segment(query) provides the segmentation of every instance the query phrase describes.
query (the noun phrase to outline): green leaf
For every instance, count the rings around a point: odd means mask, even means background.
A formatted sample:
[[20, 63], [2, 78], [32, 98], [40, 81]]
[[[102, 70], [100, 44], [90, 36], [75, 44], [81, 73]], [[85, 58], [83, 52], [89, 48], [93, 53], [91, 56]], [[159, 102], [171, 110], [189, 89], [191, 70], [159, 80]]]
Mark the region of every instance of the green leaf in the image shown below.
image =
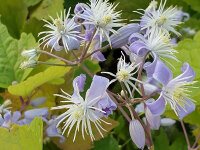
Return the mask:
[[42, 31], [43, 29], [44, 31], [43, 24], [44, 26], [44, 21], [40, 20], [37, 19], [33, 17], [34, 18], [29, 18], [31, 19], [27, 20], [23, 28], [23, 32], [28, 33], [32, 33], [36, 40], [39, 40], [38, 33]]
[[24, 0], [14, 0], [16, 1], [10, 0], [0, 0], [0, 11], [1, 19], [2, 23], [6, 25], [11, 36], [16, 37], [14, 38], [19, 38], [20, 36], [21, 31], [26, 20], [26, 18], [28, 14], [28, 12], [26, 4], [25, 5]]
[[9, 86], [8, 89], [9, 92], [14, 95], [22, 96], [26, 96], [30, 95], [33, 90], [38, 87], [48, 82], [63, 76], [71, 69], [71, 67], [67, 67], [53, 66], [54, 67], [50, 67], [43, 72], [41, 72], [35, 75], [30, 77], [25, 81], [16, 85]]
[[148, 0], [143, 0], [137, 1], [139, 0], [132, 0], [130, 3], [130, 0], [116, 0], [115, 4], [116, 3], [120, 3], [119, 4], [117, 7], [118, 12], [119, 11], [122, 10], [122, 18], [125, 19], [131, 20], [136, 19], [138, 19], [142, 16], [132, 11], [136, 11], [138, 9], [144, 9], [149, 5], [150, 1]]
[[192, 9], [197, 11], [200, 12], [200, 1], [198, 0], [182, 0], [192, 7]]
[[157, 137], [156, 135], [154, 142], [155, 150], [162, 150], [160, 149], [165, 150], [169, 150], [169, 141], [166, 133], [164, 129], [162, 128], [160, 128], [160, 133]]
[[33, 48], [38, 45], [37, 44], [32, 34], [26, 35], [28, 34], [22, 33], [20, 40], [13, 39], [9, 34], [7, 30], [6, 26], [0, 23], [0, 63], [1, 61], [0, 68], [0, 73], [1, 71], [0, 78], [0, 87], [6, 88], [14, 81], [21, 82], [28, 74], [30, 70], [24, 71], [19, 68], [20, 64], [24, 59], [21, 55], [21, 51], [25, 49], [29, 49]]
[[63, 4], [64, 0], [43, 0], [31, 13], [30, 17], [34, 17], [39, 20], [44, 19], [51, 19], [48, 16], [56, 17], [58, 12], [60, 14], [61, 11], [63, 11]]
[[98, 141], [95, 141], [94, 144], [94, 148], [90, 149], [93, 150], [104, 150], [102, 149], [109, 150], [119, 150], [118, 142], [112, 137], [108, 136]]
[[28, 7], [33, 6], [39, 3], [41, 0], [24, 0], [24, 1], [27, 6]]
[[32, 124], [28, 125], [20, 126], [15, 124], [10, 130], [10, 131], [6, 128], [4, 128], [0, 127], [0, 141], [1, 149], [4, 150], [42, 150], [42, 146], [43, 142], [42, 143], [43, 131], [43, 123], [41, 118], [36, 118], [30, 123]]

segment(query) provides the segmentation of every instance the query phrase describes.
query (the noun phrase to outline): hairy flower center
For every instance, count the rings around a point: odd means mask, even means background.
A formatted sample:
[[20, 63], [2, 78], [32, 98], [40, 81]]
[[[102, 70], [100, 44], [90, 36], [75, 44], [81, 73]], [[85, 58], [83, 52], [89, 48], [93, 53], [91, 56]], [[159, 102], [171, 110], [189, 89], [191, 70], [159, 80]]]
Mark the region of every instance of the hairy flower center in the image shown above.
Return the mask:
[[129, 79], [129, 75], [130, 76], [128, 71], [124, 70], [119, 70], [121, 71], [117, 72], [116, 77], [118, 80], [123, 82]]
[[162, 26], [165, 22], [166, 24], [167, 18], [165, 16], [161, 16], [163, 17], [160, 17], [157, 21], [158, 26]]
[[188, 95], [186, 93], [187, 89], [179, 87], [177, 88], [176, 88], [173, 90], [172, 99], [182, 107], [184, 107], [185, 103], [183, 102], [185, 102], [184, 97], [185, 99]]
[[84, 116], [84, 111], [83, 106], [78, 106], [75, 111], [74, 111], [72, 115], [75, 121], [76, 120], [80, 120], [78, 119], [82, 118], [83, 114]]
[[58, 30], [58, 32], [62, 33], [60, 34], [64, 33], [64, 29], [63, 22], [61, 19], [55, 19], [54, 23], [56, 26]]
[[111, 15], [105, 15], [107, 16], [102, 16], [104, 17], [100, 20], [99, 25], [99, 26], [104, 27], [111, 22], [113, 18], [112, 17]]

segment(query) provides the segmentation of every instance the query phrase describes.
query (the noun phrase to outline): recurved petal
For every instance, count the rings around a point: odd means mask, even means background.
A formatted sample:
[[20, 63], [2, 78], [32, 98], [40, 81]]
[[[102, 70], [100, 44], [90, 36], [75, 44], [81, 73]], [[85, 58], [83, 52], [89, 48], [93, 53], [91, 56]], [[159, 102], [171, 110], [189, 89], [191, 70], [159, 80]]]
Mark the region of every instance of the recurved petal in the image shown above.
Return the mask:
[[194, 80], [194, 79], [196, 75], [195, 71], [192, 69], [188, 63], [184, 63], [181, 69], [182, 72], [184, 72], [172, 80], [177, 81], [178, 80], [182, 82], [183, 81], [187, 81], [188, 82]]
[[138, 148], [143, 149], [145, 144], [145, 135], [144, 130], [142, 126], [138, 120], [132, 120], [129, 124], [129, 129], [130, 135], [132, 139], [132, 140], [136, 145]]
[[74, 92], [77, 91], [83, 92], [84, 90], [84, 86], [86, 79], [86, 75], [84, 74], [80, 74], [80, 75], [76, 77], [73, 81], [73, 84]]
[[96, 100], [92, 102], [95, 104], [100, 98], [102, 98], [103, 97], [105, 93], [107, 88], [109, 85], [109, 80], [107, 78], [95, 75], [94, 74], [93, 80], [90, 87], [87, 92], [86, 95], [86, 100], [89, 101]]
[[139, 24], [131, 23], [133, 24], [129, 24], [123, 27], [118, 30], [117, 29], [118, 34], [114, 34], [110, 37], [111, 41], [112, 48], [119, 48], [127, 44], [128, 42], [128, 40], [131, 35], [132, 34], [138, 32], [139, 32], [140, 28], [140, 25]]
[[166, 103], [164, 97], [162, 96], [162, 92], [161, 94], [157, 100], [155, 101], [147, 101], [145, 102], [147, 106], [153, 115], [159, 115], [163, 114], [164, 110], [165, 112], [165, 107]]
[[145, 44], [140, 41], [135, 41], [137, 42], [132, 43], [129, 48], [131, 51], [132, 52], [136, 54], [141, 57], [142, 57], [146, 54], [147, 50]]
[[157, 59], [157, 60], [155, 68], [153, 75], [154, 80], [155, 79], [163, 85], [164, 85], [164, 86], [168, 84], [168, 83], [172, 78], [172, 72], [169, 68], [169, 67], [164, 64], [160, 59]]

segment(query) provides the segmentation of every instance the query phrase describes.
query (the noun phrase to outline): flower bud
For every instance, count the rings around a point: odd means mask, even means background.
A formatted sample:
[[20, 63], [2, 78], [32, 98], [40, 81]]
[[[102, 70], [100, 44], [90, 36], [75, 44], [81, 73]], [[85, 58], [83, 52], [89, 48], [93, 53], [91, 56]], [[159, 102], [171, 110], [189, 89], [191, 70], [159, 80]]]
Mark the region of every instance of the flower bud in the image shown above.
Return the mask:
[[138, 148], [143, 149], [145, 144], [145, 133], [143, 128], [141, 124], [138, 120], [132, 120], [129, 125], [129, 129], [130, 135], [133, 141], [136, 145]]
[[20, 69], [26, 70], [24, 69], [33, 68], [36, 66], [37, 66], [37, 61], [30, 59], [32, 60], [24, 61], [22, 64], [21, 62]]
[[38, 51], [36, 49], [32, 49], [30, 50], [26, 50], [22, 51], [21, 55], [24, 57], [31, 59], [34, 58], [38, 56]]

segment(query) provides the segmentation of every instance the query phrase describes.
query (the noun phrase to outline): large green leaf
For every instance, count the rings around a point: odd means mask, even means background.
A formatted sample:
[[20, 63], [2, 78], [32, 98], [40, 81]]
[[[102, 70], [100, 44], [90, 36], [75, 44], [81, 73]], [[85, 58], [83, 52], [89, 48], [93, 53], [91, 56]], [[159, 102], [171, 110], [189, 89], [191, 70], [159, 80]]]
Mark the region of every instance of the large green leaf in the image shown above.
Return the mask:
[[90, 149], [93, 150], [104, 150], [102, 149], [111, 150], [119, 150], [118, 142], [112, 137], [108, 136], [98, 141], [95, 141], [94, 144], [94, 148]]
[[38, 19], [38, 20], [45, 19], [49, 19], [49, 15], [53, 17], [56, 17], [58, 12], [60, 14], [61, 11], [63, 11], [63, 6], [64, 0], [43, 0], [31, 13], [30, 17], [34, 17]]
[[198, 0], [182, 0], [184, 1], [189, 5], [193, 8], [192, 9], [196, 10], [196, 11], [200, 12], [200, 1]]
[[26, 71], [22, 70], [19, 68], [20, 64], [24, 59], [21, 55], [21, 51], [25, 49], [29, 49], [33, 48], [38, 45], [37, 44], [32, 34], [26, 35], [28, 34], [22, 33], [20, 40], [13, 39], [9, 34], [7, 30], [6, 26], [0, 23], [0, 68], [0, 73], [1, 71], [0, 78], [0, 87], [6, 88], [14, 81], [21, 82], [26, 76], [30, 70]]
[[38, 87], [44, 84], [45, 83], [49, 82], [63, 76], [69, 71], [71, 67], [67, 67], [53, 66], [54, 67], [50, 67], [44, 71], [37, 74], [28, 78], [27, 80], [16, 85], [9, 86], [8, 89], [9, 92], [14, 95], [22, 96], [26, 96], [30, 95], [33, 90]]
[[43, 138], [43, 123], [41, 118], [36, 118], [30, 123], [32, 124], [28, 125], [20, 126], [15, 124], [10, 130], [10, 132], [8, 129], [0, 127], [0, 143], [1, 147], [0, 149], [5, 150], [42, 150]]
[[28, 12], [26, 4], [25, 5], [24, 0], [0, 0], [0, 11], [1, 19], [2, 23], [6, 25], [11, 36], [16, 37], [14, 38], [19, 38], [20, 36], [21, 31], [26, 20], [26, 18], [28, 14]]
[[24, 0], [24, 1], [27, 6], [28, 7], [33, 6], [39, 3], [41, 0]]

